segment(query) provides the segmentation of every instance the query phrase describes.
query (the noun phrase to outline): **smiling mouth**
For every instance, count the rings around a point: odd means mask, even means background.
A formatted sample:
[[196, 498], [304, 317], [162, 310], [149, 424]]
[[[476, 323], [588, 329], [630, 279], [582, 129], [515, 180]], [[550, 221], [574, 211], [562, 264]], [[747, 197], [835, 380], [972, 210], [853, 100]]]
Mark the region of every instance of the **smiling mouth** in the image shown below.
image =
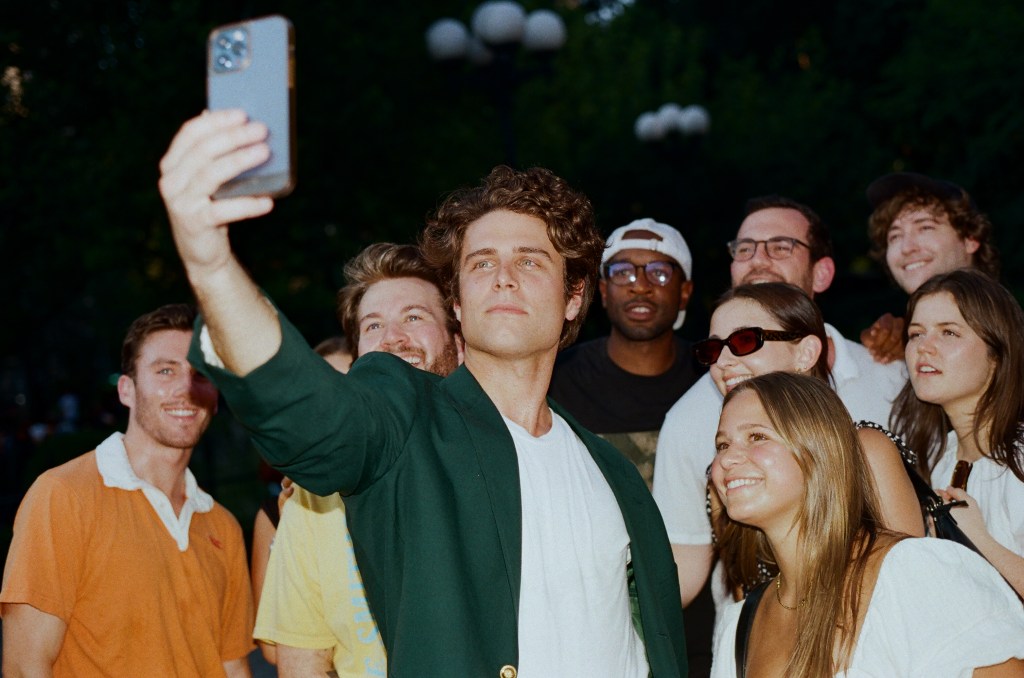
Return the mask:
[[785, 279], [780, 275], [770, 272], [764, 271], [760, 271], [755, 273], [749, 274], [743, 278], [742, 282], [746, 284], [755, 284], [769, 282], [785, 282]]
[[903, 270], [907, 272], [911, 272], [919, 269], [925, 267], [930, 261], [916, 261], [911, 263], [904, 266]]
[[198, 413], [198, 409], [188, 408], [170, 408], [165, 410], [169, 415], [176, 417], [193, 417]]
[[742, 375], [738, 376], [730, 377], [723, 381], [727, 390], [730, 390], [742, 382], [750, 379], [753, 375]]
[[421, 351], [388, 351], [413, 366], [418, 366], [425, 361], [425, 353]]
[[744, 487], [758, 484], [762, 481], [759, 479], [741, 478], [731, 480], [726, 483], [726, 488], [728, 491]]

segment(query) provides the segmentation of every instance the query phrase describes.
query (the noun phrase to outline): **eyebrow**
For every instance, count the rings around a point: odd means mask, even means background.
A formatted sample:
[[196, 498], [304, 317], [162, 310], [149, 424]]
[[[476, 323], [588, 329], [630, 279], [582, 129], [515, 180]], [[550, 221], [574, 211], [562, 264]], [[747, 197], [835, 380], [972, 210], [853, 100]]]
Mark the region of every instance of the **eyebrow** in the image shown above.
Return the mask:
[[[748, 422], [739, 425], [736, 430], [743, 432], [753, 429], [770, 430], [774, 431], [775, 430], [768, 425], [754, 422]], [[727, 438], [728, 436], [727, 432], [720, 430], [716, 432], [716, 441], [721, 437]]]
[[[527, 246], [518, 246], [513, 248], [513, 253], [520, 254], [524, 253], [531, 254], [537, 254], [542, 255], [549, 260], [554, 261], [551, 255], [546, 249]], [[474, 257], [481, 256], [491, 256], [497, 254], [496, 248], [482, 248], [466, 254], [463, 260], [464, 262]]]
[[188, 361], [183, 361], [172, 358], [164, 357], [157, 357], [146, 364], [152, 367], [163, 365], [170, 365], [175, 366], [180, 365]]
[[[937, 224], [940, 223], [939, 218], [929, 213], [914, 217], [914, 218], [904, 222], [910, 225], [915, 225], [923, 223], [933, 223]], [[902, 228], [897, 224], [895, 219], [891, 225], [890, 223], [889, 231]]]
[[[421, 304], [410, 304], [401, 308], [399, 312], [402, 313], [406, 313], [412, 310], [419, 310], [429, 315], [433, 316], [435, 315], [435, 311]], [[358, 318], [360, 324], [365, 320], [369, 318], [380, 317], [384, 315], [379, 312], [369, 312]]]
[[[962, 328], [965, 324], [957, 321], [941, 321], [933, 324], [934, 326], [942, 328], [943, 327], [955, 327]], [[915, 326], [920, 327], [924, 327], [926, 323], [919, 321], [909, 323], [908, 327], [912, 327]]]

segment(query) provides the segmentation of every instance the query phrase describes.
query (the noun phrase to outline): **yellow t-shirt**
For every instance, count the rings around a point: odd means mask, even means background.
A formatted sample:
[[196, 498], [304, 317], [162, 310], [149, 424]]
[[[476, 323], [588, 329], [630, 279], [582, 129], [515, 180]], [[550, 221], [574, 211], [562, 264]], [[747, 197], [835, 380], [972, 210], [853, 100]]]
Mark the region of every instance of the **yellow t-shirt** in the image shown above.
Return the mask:
[[333, 665], [339, 677], [386, 676], [385, 652], [378, 632], [369, 610], [346, 522], [344, 504], [338, 494], [322, 498], [296, 486], [294, 495], [285, 503], [272, 547], [257, 616], [254, 637], [260, 640], [305, 649], [334, 648]]

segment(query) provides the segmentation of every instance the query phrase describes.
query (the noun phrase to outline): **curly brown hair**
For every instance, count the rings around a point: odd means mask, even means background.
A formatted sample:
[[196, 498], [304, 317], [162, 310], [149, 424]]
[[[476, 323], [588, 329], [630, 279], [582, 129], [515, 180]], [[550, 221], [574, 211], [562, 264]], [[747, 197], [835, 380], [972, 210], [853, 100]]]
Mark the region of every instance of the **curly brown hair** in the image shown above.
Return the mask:
[[197, 314], [196, 308], [190, 304], [178, 303], [164, 305], [135, 319], [129, 327], [122, 345], [121, 356], [121, 372], [134, 379], [135, 375], [137, 358], [146, 340], [150, 335], [160, 331], [169, 330], [192, 331]]
[[[359, 331], [358, 311], [360, 302], [370, 286], [383, 280], [398, 278], [418, 278], [436, 286], [443, 300], [444, 288], [436, 270], [428, 265], [420, 248], [410, 244], [376, 243], [367, 247], [345, 265], [344, 274], [348, 283], [338, 291], [336, 312], [354, 358], [358, 357]], [[446, 325], [450, 335], [458, 332], [458, 325], [450, 303], [444, 303]]]
[[872, 244], [870, 255], [882, 263], [891, 280], [891, 273], [885, 263], [888, 244], [888, 234], [894, 220], [905, 210], [919, 208], [928, 210], [937, 216], [945, 216], [960, 237], [974, 239], [979, 243], [979, 249], [972, 254], [972, 266], [998, 281], [1000, 272], [1000, 257], [993, 241], [992, 225], [987, 216], [979, 211], [966, 191], [961, 189], [957, 197], [943, 198], [920, 187], [909, 187], [879, 205], [869, 217], [868, 234]]
[[581, 311], [573, 320], [564, 322], [558, 348], [565, 348], [574, 342], [582, 325], [594, 294], [604, 242], [596, 228], [591, 203], [585, 195], [573, 189], [562, 179], [547, 169], [535, 168], [519, 171], [506, 166], [498, 166], [493, 169], [479, 186], [459, 190], [451, 194], [428, 221], [421, 237], [420, 246], [428, 262], [439, 270], [448, 304], [459, 303], [459, 270], [464, 236], [469, 225], [489, 213], [498, 210], [505, 210], [541, 219], [547, 226], [547, 235], [565, 263], [564, 291], [566, 300], [579, 291], [582, 295]]

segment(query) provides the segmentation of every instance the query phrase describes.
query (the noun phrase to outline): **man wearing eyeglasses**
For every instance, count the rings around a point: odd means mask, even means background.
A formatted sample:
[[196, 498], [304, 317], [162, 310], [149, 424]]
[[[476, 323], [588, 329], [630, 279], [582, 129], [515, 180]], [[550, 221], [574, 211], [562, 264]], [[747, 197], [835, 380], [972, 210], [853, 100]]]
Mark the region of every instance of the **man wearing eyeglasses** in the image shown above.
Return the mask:
[[562, 352], [557, 361], [548, 395], [568, 410], [583, 426], [609, 440], [621, 453], [635, 463], [650, 487], [658, 435], [666, 412], [703, 372], [693, 356], [691, 343], [674, 334], [683, 324], [686, 307], [692, 293], [692, 256], [682, 235], [670, 226], [646, 217], [616, 229], [607, 240], [602, 259], [599, 293], [611, 325], [611, 335], [576, 345]]
[[[723, 398], [708, 374], [699, 380], [668, 412], [658, 442], [653, 493], [664, 517], [679, 573], [683, 606], [689, 605], [703, 588], [712, 566], [711, 530], [705, 511], [706, 470], [714, 456], [714, 440]], [[749, 200], [745, 217], [734, 240], [727, 244], [732, 260], [730, 271], [732, 286], [770, 282], [785, 282], [800, 287], [811, 297], [828, 289], [836, 272], [828, 232], [820, 217], [808, 206], [780, 196], [768, 196]], [[903, 364], [877, 364], [864, 346], [844, 338], [833, 326], [826, 324], [829, 363], [834, 387], [855, 420], [870, 420], [886, 425], [894, 398], [907, 379]], [[716, 591], [716, 599], [724, 594]]]

